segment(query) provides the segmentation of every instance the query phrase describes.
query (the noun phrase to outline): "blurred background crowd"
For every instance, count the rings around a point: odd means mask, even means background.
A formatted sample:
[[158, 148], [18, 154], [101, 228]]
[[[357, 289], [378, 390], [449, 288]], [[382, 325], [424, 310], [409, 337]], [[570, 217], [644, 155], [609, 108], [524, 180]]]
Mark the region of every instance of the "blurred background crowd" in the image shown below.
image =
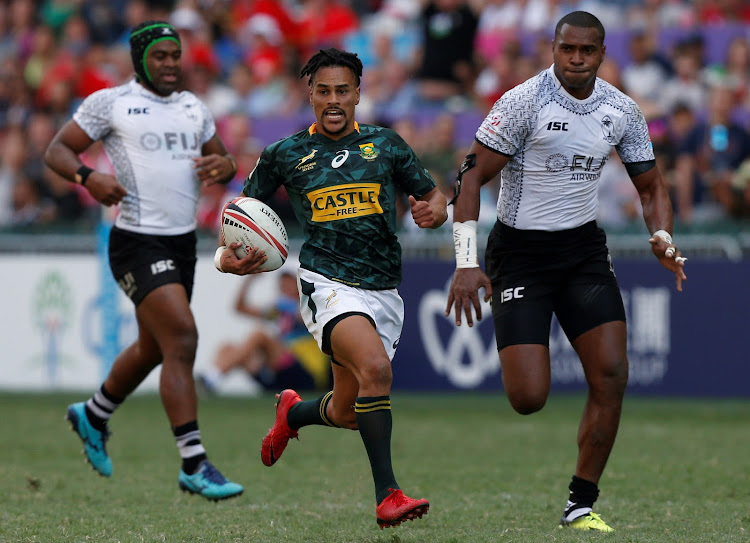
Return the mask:
[[[567, 12], [580, 8], [599, 16], [606, 29], [607, 58], [598, 75], [636, 99], [646, 115], [659, 165], [669, 184], [680, 228], [698, 231], [719, 228], [739, 229], [750, 217], [750, 3], [739, 0], [227, 0], [0, 0], [0, 232], [59, 229], [86, 230], [99, 220], [101, 210], [84, 189], [62, 179], [44, 167], [42, 156], [51, 138], [89, 93], [127, 81], [133, 73], [128, 44], [129, 29], [146, 19], [167, 19], [179, 30], [183, 47], [184, 86], [208, 104], [227, 149], [238, 158], [238, 177], [228, 185], [203, 191], [199, 207], [199, 227], [204, 234], [216, 231], [220, 206], [238, 192], [264, 146], [313, 122], [306, 80], [299, 79], [299, 70], [310, 55], [322, 47], [335, 46], [359, 53], [365, 68], [357, 120], [394, 127], [411, 145], [446, 193], [452, 193], [456, 171], [484, 115], [504, 92], [552, 64], [551, 43], [555, 22]], [[642, 223], [637, 195], [615, 155], [606, 165], [601, 182], [600, 222], [614, 229]], [[497, 181], [487, 185], [480, 222], [493, 223]], [[83, 157], [90, 167], [112, 171], [99, 143]], [[296, 222], [281, 191], [272, 203], [287, 224]]]

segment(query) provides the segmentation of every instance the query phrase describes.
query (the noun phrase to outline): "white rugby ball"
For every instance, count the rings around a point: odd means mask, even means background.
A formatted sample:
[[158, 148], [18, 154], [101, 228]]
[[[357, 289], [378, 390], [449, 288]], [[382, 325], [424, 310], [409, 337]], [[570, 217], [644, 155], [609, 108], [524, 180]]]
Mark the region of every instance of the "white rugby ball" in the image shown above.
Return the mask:
[[240, 242], [242, 246], [234, 250], [238, 258], [243, 258], [247, 255], [250, 248], [256, 247], [264, 251], [267, 257], [266, 261], [260, 268], [266, 271], [272, 271], [281, 267], [288, 257], [289, 249], [288, 235], [285, 226], [274, 210], [259, 200], [248, 197], [238, 197], [226, 203], [222, 212], [222, 222], [221, 226], [225, 243]]

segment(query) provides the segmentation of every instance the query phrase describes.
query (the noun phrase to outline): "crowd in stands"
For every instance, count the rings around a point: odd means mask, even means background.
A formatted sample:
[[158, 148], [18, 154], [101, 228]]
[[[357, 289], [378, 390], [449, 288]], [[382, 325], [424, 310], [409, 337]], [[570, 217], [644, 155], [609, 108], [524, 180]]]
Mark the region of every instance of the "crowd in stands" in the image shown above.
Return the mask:
[[[646, 114], [659, 165], [670, 185], [677, 217], [681, 224], [699, 227], [717, 221], [740, 221], [750, 217], [750, 3], [739, 0], [210, 0], [3, 0], [0, 9], [0, 229], [23, 230], [39, 226], [91, 227], [102, 211], [85, 189], [60, 178], [43, 166], [42, 155], [54, 133], [69, 118], [82, 99], [98, 89], [121, 84], [133, 76], [128, 43], [129, 29], [147, 19], [167, 19], [179, 30], [183, 47], [184, 86], [205, 101], [215, 118], [222, 138], [240, 165], [235, 181], [203, 192], [198, 213], [200, 229], [210, 233], [217, 228], [220, 205], [239, 192], [262, 147], [313, 122], [306, 81], [299, 78], [299, 68], [317, 49], [335, 46], [359, 53], [365, 67], [358, 121], [392, 126], [409, 142], [447, 194], [452, 193], [455, 173], [479, 123], [502, 93], [552, 64], [551, 41], [555, 22], [566, 13], [578, 8], [597, 14], [607, 30], [607, 59], [598, 74], [634, 98]], [[601, 184], [601, 222], [620, 226], [638, 220], [641, 204], [616, 155], [606, 165]], [[88, 165], [106, 171], [112, 168], [98, 143], [83, 158]], [[486, 207], [479, 220], [493, 222], [497, 182], [486, 185]], [[286, 221], [294, 222], [282, 192], [271, 202]]]

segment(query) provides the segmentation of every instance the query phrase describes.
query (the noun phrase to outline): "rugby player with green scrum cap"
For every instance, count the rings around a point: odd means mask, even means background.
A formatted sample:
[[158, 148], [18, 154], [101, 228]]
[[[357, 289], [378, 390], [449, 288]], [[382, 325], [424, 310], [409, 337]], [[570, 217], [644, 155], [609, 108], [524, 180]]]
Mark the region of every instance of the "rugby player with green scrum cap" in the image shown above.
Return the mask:
[[[165, 21], [147, 21], [132, 29], [130, 40], [136, 78], [114, 88], [103, 89], [88, 96], [53, 139], [45, 155], [45, 163], [59, 175], [84, 187], [98, 202], [106, 206], [119, 205], [119, 213], [109, 236], [109, 264], [115, 279], [134, 305], [138, 330], [138, 338], [116, 356], [103, 384], [88, 400], [69, 405], [66, 416], [83, 443], [85, 457], [97, 473], [110, 478], [114, 470], [105, 445], [109, 437], [108, 421], [115, 411], [157, 366], [161, 366], [159, 391], [182, 462], [178, 477], [179, 489], [216, 501], [242, 494], [243, 486], [227, 480], [208, 459], [197, 423], [197, 398], [193, 373], [198, 334], [190, 306], [196, 262], [196, 210], [201, 187], [231, 181], [238, 167], [218, 136], [214, 120], [206, 106], [193, 93], [179, 90], [182, 81], [181, 44], [177, 31]], [[114, 175], [93, 169], [83, 164], [79, 156], [97, 140], [101, 140], [114, 169]]]

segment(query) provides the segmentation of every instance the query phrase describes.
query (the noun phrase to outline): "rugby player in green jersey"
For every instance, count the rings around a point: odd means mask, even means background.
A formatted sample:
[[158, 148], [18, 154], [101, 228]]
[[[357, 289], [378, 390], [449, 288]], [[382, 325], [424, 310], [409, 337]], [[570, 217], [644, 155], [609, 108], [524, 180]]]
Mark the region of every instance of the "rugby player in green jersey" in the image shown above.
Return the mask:
[[[261, 460], [270, 467], [279, 459], [288, 443], [303, 426], [318, 425], [358, 430], [370, 460], [375, 487], [377, 523], [383, 528], [423, 516], [429, 509], [428, 500], [408, 498], [400, 489], [393, 472], [391, 458], [391, 360], [398, 344], [404, 317], [403, 302], [396, 288], [401, 280], [401, 249], [397, 239], [397, 189], [408, 195], [412, 217], [420, 228], [437, 228], [447, 220], [446, 200], [412, 150], [394, 130], [355, 122], [355, 108], [359, 102], [362, 64], [356, 54], [330, 49], [318, 51], [301, 70], [302, 77], [309, 76], [309, 99], [317, 120], [308, 128], [267, 146], [244, 185], [243, 195], [266, 200], [283, 184], [305, 233], [298, 273], [301, 312], [308, 328], [333, 363], [334, 389], [314, 400], [304, 401], [290, 388], [277, 395], [275, 423], [262, 441]], [[262, 253], [252, 254], [239, 261], [233, 253], [234, 244], [218, 251], [219, 270], [241, 275], [255, 272]]]

